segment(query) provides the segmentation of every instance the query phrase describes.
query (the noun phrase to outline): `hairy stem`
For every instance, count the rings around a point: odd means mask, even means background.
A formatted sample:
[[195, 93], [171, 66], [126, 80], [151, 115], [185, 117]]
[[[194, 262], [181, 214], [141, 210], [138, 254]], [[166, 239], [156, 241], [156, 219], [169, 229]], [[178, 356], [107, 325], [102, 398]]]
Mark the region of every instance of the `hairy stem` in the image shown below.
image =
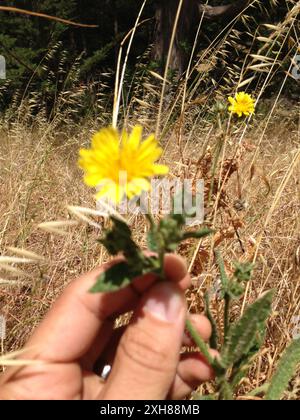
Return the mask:
[[212, 366], [216, 363], [214, 359], [211, 355], [208, 348], [207, 344], [205, 343], [192, 324], [190, 320], [186, 320], [186, 328], [190, 335], [193, 340], [198, 347], [203, 356], [205, 357], [208, 363]]
[[224, 298], [225, 302], [224, 317], [224, 342], [226, 338], [229, 330], [230, 324], [230, 309], [231, 299], [229, 295], [229, 294], [226, 293]]

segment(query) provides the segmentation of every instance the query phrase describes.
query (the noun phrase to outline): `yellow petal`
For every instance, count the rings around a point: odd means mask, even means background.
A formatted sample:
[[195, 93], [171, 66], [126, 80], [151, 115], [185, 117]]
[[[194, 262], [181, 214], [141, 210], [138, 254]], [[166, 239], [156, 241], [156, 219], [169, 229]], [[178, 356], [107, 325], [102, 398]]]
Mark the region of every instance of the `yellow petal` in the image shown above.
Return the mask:
[[164, 165], [156, 164], [154, 166], [153, 164], [154, 174], [157, 175], [165, 175], [169, 173], [169, 169], [168, 166]]
[[84, 177], [84, 181], [86, 184], [87, 185], [91, 187], [97, 187], [101, 181], [102, 178], [98, 176], [100, 175], [96, 173], [94, 174], [89, 174]]
[[118, 151], [119, 147], [119, 137], [118, 133], [114, 128], [110, 127], [102, 129], [92, 137], [92, 146], [94, 149], [105, 150]]
[[121, 202], [125, 194], [125, 188], [121, 186], [120, 186], [114, 182], [109, 182], [104, 186], [102, 187], [96, 195], [97, 199], [105, 197], [109, 199], [113, 203], [117, 204]]
[[131, 199], [136, 196], [140, 196], [143, 191], [149, 191], [151, 187], [151, 185], [149, 181], [143, 178], [134, 178], [131, 182], [127, 184], [126, 189], [126, 195], [127, 195], [129, 199]]
[[138, 125], [134, 127], [130, 135], [127, 143], [131, 150], [135, 150], [138, 149], [139, 146], [141, 141], [143, 129], [143, 127]]

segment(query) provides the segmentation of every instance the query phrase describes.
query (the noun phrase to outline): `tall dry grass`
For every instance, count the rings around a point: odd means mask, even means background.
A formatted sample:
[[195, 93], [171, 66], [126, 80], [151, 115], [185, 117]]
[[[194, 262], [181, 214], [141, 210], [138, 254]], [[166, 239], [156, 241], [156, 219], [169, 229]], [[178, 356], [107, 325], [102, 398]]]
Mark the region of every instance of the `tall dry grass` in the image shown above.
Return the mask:
[[[191, 312], [203, 312], [203, 296], [206, 291], [213, 290], [213, 312], [221, 325], [221, 310], [217, 292], [218, 272], [214, 258], [214, 250], [217, 245], [221, 249], [228, 272], [233, 271], [233, 261], [254, 261], [256, 265], [253, 282], [249, 285], [244, 298], [233, 306], [232, 320], [238, 318], [248, 303], [252, 302], [264, 291], [275, 287], [276, 293], [265, 345], [257, 357], [250, 375], [241, 385], [239, 398], [243, 399], [248, 392], [269, 380], [280, 356], [295, 333], [295, 323], [300, 314], [300, 228], [299, 218], [300, 196], [299, 172], [300, 148], [299, 103], [284, 100], [285, 87], [290, 77], [295, 50], [291, 49], [283, 62], [279, 49], [288, 36], [295, 36], [295, 18], [299, 12], [299, 2], [290, 1], [291, 9], [285, 21], [269, 29], [269, 37], [246, 57], [240, 66], [228, 67], [228, 85], [204, 92], [202, 88], [220, 59], [226, 60], [228, 43], [234, 43], [239, 34], [233, 25], [225, 29], [223, 34], [201, 53], [195, 67], [191, 64], [187, 75], [176, 88], [162, 78], [151, 72], [140, 78], [138, 71], [131, 85], [132, 100], [128, 103], [121, 103], [123, 85], [126, 81], [121, 66], [117, 72], [121, 78], [116, 86], [113, 123], [119, 119], [128, 126], [141, 122], [148, 131], [158, 130], [164, 150], [164, 160], [170, 167], [172, 176], [205, 178], [207, 194], [214, 176], [213, 200], [207, 211], [207, 218], [217, 234], [211, 239], [198, 242], [192, 241], [181, 247], [180, 253], [186, 257], [194, 285], [187, 296]], [[73, 278], [101, 263], [108, 257], [96, 242], [106, 222], [100, 217], [94, 218], [98, 225], [87, 223], [70, 213], [69, 205], [94, 208], [92, 196], [82, 183], [82, 175], [77, 167], [78, 149], [89, 142], [91, 134], [99, 125], [99, 120], [89, 119], [82, 124], [62, 125], [38, 115], [34, 119], [34, 125], [25, 108], [19, 108], [18, 118], [3, 119], [0, 135], [0, 256], [14, 257], [27, 256], [30, 261], [19, 263], [12, 259], [0, 260], [0, 310], [7, 320], [7, 337], [2, 343], [2, 354], [19, 349], [55, 299]], [[218, 112], [212, 108], [216, 102], [226, 103], [226, 94], [231, 89], [240, 87], [246, 89], [250, 82], [258, 101], [258, 110], [254, 119], [245, 124], [232, 122], [226, 126], [217, 125]], [[79, 224], [67, 228], [62, 236], [39, 228], [39, 224], [51, 221], [69, 222], [73, 220]], [[262, 99], [267, 87], [281, 73], [281, 81], [271, 100]], [[297, 375], [286, 395], [287, 399], [300, 399], [300, 382]], [[139, 217], [130, 219], [139, 241], [147, 228]], [[212, 171], [217, 142], [221, 139], [225, 142], [216, 171]], [[43, 261], [31, 258], [21, 250], [25, 249], [43, 257]], [[57, 119], [65, 122], [58, 106]], [[202, 385], [203, 393], [210, 385]], [[239, 18], [246, 20], [247, 12]], [[258, 28], [254, 41], [260, 36]], [[194, 68], [198, 75], [194, 79]]]
[[[0, 278], [8, 281], [0, 287], [1, 312], [7, 319], [7, 337], [4, 342], [3, 353], [19, 349], [68, 282], [80, 274], [103, 262], [106, 258], [100, 246], [95, 241], [101, 233], [98, 228], [82, 223], [68, 230], [65, 236], [54, 235], [38, 228], [39, 224], [47, 221], [68, 220], [72, 218], [67, 209], [69, 204], [93, 208], [94, 204], [89, 190], [84, 187], [81, 174], [76, 165], [78, 149], [89, 140], [90, 127], [78, 127], [75, 133], [67, 139], [45, 127], [34, 131], [17, 124], [8, 131], [2, 131], [0, 181], [0, 256], [18, 256], [10, 247], [26, 249], [44, 257], [45, 261], [23, 264], [10, 264], [25, 272], [25, 276], [2, 267]], [[255, 276], [245, 298], [232, 309], [236, 317], [240, 315], [244, 305], [251, 302], [264, 291], [274, 287], [277, 291], [273, 309], [273, 314], [268, 326], [268, 341], [258, 358], [249, 378], [244, 384], [243, 392], [263, 384], [271, 375], [279, 357], [292, 337], [294, 330], [293, 320], [300, 314], [300, 240], [299, 209], [300, 205], [299, 164], [295, 164], [290, 175], [291, 163], [296, 155], [299, 139], [299, 128], [297, 122], [297, 109], [288, 117], [282, 118], [281, 113], [285, 108], [279, 108], [274, 115], [274, 123], [270, 125], [262, 141], [255, 160], [256, 172], [250, 181], [251, 158], [264, 127], [264, 120], [251, 129], [247, 135], [243, 158], [239, 158], [242, 193], [240, 198], [235, 174], [225, 187], [226, 205], [218, 208], [214, 226], [217, 232], [213, 243], [209, 241], [202, 243], [190, 242], [179, 251], [188, 259], [193, 280], [193, 287], [188, 294], [188, 300], [191, 311], [203, 311], [203, 295], [216, 281], [218, 274], [212, 255], [213, 247], [217, 244], [222, 250], [228, 271], [233, 270], [232, 261], [256, 259]], [[197, 165], [188, 162], [196, 157], [201, 156], [203, 145], [198, 136], [191, 139], [184, 135], [182, 143], [189, 141], [184, 162], [181, 155], [180, 146], [172, 147], [165, 160], [171, 165], [171, 173], [175, 175], [182, 172], [182, 164], [189, 169], [189, 175], [196, 173]], [[141, 237], [146, 227], [138, 217], [133, 223], [137, 237]], [[216, 294], [212, 303], [217, 319], [220, 309]], [[167, 148], [177, 140], [172, 134], [165, 142]], [[211, 132], [209, 142], [213, 149], [216, 133]], [[15, 287], [14, 280], [22, 281], [22, 286]], [[286, 183], [284, 191], [279, 190], [282, 182]], [[227, 153], [234, 147], [234, 137]], [[97, 218], [98, 223], [103, 225], [103, 219]], [[206, 153], [206, 165], [210, 155]], [[236, 206], [239, 200], [244, 206]]]

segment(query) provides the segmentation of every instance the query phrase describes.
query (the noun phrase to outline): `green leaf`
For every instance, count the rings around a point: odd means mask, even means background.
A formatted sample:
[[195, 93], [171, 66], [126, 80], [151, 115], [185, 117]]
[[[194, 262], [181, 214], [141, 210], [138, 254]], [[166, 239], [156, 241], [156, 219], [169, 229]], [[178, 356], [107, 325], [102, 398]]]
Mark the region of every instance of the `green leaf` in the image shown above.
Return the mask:
[[261, 386], [256, 388], [247, 395], [250, 397], [255, 397], [262, 394], [266, 394], [266, 393], [268, 390], [270, 385], [269, 383], [265, 383], [265, 384]]
[[96, 283], [89, 292], [94, 293], [100, 293], [111, 292], [119, 290], [127, 286], [135, 279], [140, 276], [152, 273], [153, 274], [159, 276], [160, 272], [160, 267], [159, 260], [156, 256], [146, 257], [146, 256], [140, 261], [140, 265], [137, 267], [127, 261], [119, 262], [121, 263], [116, 264], [107, 270], [98, 277]]
[[201, 395], [196, 393], [192, 395], [192, 400], [205, 401], [214, 401], [216, 400], [216, 396], [212, 394], [213, 395]]
[[150, 251], [154, 252], [158, 252], [157, 236], [157, 232], [156, 232], [152, 230], [151, 229], [148, 233], [147, 238], [147, 244]]
[[224, 378], [220, 378], [222, 379], [218, 381], [220, 386], [220, 400], [223, 400], [230, 401], [234, 400], [233, 391], [233, 390], [231, 386], [228, 381]]
[[234, 365], [232, 373], [232, 378], [231, 383], [234, 388], [239, 385], [242, 379], [248, 376], [249, 371], [254, 358], [262, 346], [266, 338], [266, 334], [265, 321], [264, 321], [259, 324], [257, 332], [251, 348], [248, 353], [244, 356], [236, 363]]
[[156, 239], [159, 251], [163, 250], [165, 252], [175, 252], [177, 248], [183, 239], [183, 231], [182, 231], [185, 221], [182, 215], [171, 215], [173, 216], [168, 216], [160, 221], [157, 230]]
[[235, 324], [230, 327], [222, 353], [221, 358], [223, 366], [229, 367], [239, 362], [244, 357], [247, 355], [253, 346], [259, 332], [260, 332], [262, 323], [265, 322], [270, 314], [273, 295], [273, 291], [270, 291], [250, 306], [249, 306], [241, 319]]
[[110, 268], [101, 274], [97, 279], [97, 281], [90, 291], [92, 293], [98, 293], [113, 292], [125, 287], [129, 285], [132, 281], [137, 276], [135, 272], [134, 274], [126, 262], [121, 262], [114, 265]]
[[183, 238], [183, 240], [190, 239], [190, 238], [195, 239], [200, 239], [212, 234], [213, 232], [214, 234], [214, 230], [208, 228], [204, 228], [198, 231], [192, 232], [188, 232], [184, 233]]
[[228, 292], [229, 283], [229, 279], [226, 273], [224, 262], [220, 252], [217, 249], [215, 252], [216, 258], [219, 268], [222, 286], [222, 290], [224, 294]]
[[113, 228], [105, 233], [105, 236], [100, 241], [106, 248], [111, 255], [116, 255], [121, 252], [131, 257], [133, 256], [135, 257], [138, 252], [138, 247], [133, 240], [131, 231], [128, 225], [124, 222], [113, 216], [110, 217], [113, 223]]
[[294, 376], [297, 368], [300, 364], [300, 339], [297, 339], [291, 344], [285, 352], [280, 362], [277, 370], [273, 377], [273, 378], [266, 396], [266, 400], [280, 400], [283, 396], [284, 393], [287, 388], [290, 381]]
[[254, 268], [254, 264], [252, 263], [246, 262], [248, 263], [236, 263], [235, 266], [235, 271], [234, 276], [238, 281], [242, 282], [246, 282], [250, 281], [252, 274], [252, 272]]

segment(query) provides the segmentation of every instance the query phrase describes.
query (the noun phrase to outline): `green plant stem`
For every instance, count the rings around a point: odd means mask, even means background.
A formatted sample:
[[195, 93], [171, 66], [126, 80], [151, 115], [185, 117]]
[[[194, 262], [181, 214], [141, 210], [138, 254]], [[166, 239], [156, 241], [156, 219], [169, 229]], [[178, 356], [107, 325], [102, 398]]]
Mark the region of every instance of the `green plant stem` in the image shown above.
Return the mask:
[[[209, 351], [208, 347], [196, 330], [193, 326], [190, 320], [186, 320], [186, 328], [190, 335], [193, 340], [198, 347], [200, 351], [207, 360], [209, 364], [213, 366], [215, 362]], [[164, 265], [165, 251], [164, 247], [162, 243], [158, 243], [158, 250], [159, 264], [161, 276], [162, 281], [164, 278]], [[151, 230], [156, 228], [154, 219], [151, 213], [146, 213], [146, 217], [150, 224]]]
[[153, 217], [151, 213], [149, 212], [150, 213], [146, 213], [146, 216], [145, 214], [147, 220], [148, 220], [151, 229], [155, 229], [155, 222]]
[[164, 276], [164, 264], [165, 252], [162, 250], [160, 250], [159, 255], [159, 260], [160, 270], [160, 274], [163, 280]]
[[[165, 251], [163, 245], [164, 244], [159, 243], [158, 246], [158, 254], [160, 271], [160, 275], [163, 280], [164, 277], [164, 263]], [[157, 230], [156, 229], [156, 226], [155, 221], [152, 214], [149, 212], [150, 213], [146, 213], [146, 217], [150, 225], [150, 229], [153, 231]]]
[[231, 299], [228, 293], [226, 293], [224, 299], [225, 303], [224, 314], [224, 342], [226, 338], [229, 330], [230, 324], [230, 309]]
[[193, 340], [198, 347], [203, 356], [205, 357], [208, 363], [212, 366], [216, 363], [214, 359], [209, 352], [208, 346], [206, 344], [195, 329], [192, 324], [189, 318], [186, 322], [186, 328], [190, 335]]
[[247, 396], [251, 397], [255, 397], [261, 394], [266, 394], [270, 386], [270, 384], [268, 383], [265, 384], [257, 388], [250, 392]]
[[225, 375], [218, 378], [218, 384], [219, 400], [224, 401], [230, 401], [234, 400], [233, 391], [230, 385], [226, 379], [226, 377]]

